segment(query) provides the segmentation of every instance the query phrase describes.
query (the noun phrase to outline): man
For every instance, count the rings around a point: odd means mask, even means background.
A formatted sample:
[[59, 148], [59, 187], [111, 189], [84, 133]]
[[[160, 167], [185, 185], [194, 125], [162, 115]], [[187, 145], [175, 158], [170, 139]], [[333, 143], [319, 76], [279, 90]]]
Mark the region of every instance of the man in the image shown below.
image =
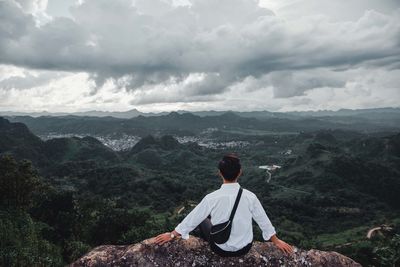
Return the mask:
[[237, 181], [242, 172], [240, 160], [235, 154], [228, 154], [218, 163], [219, 174], [223, 180], [221, 188], [205, 196], [202, 200], [171, 233], [160, 234], [155, 238], [155, 242], [159, 244], [163, 244], [170, 241], [179, 236], [185, 239], [189, 239], [189, 233], [197, 227], [203, 239], [209, 242], [212, 250], [221, 256], [240, 256], [246, 254], [250, 249], [253, 241], [252, 218], [256, 221], [262, 232], [263, 239], [272, 241], [278, 248], [287, 253], [294, 252], [291, 246], [277, 237], [275, 230], [260, 202], [255, 194], [245, 189], [243, 189], [235, 215], [233, 219], [231, 232], [228, 241], [222, 244], [216, 244], [210, 240], [210, 231], [212, 226], [227, 221], [235, 202], [240, 186]]

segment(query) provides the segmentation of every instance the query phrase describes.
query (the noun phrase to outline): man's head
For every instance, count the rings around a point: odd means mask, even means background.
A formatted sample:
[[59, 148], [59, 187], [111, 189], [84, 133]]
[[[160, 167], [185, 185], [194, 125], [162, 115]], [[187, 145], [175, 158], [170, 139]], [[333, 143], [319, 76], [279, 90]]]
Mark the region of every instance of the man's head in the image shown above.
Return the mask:
[[220, 162], [219, 160], [218, 168], [220, 172], [220, 173], [224, 180], [231, 182], [235, 181], [241, 173], [241, 168], [240, 159], [234, 154], [226, 154]]

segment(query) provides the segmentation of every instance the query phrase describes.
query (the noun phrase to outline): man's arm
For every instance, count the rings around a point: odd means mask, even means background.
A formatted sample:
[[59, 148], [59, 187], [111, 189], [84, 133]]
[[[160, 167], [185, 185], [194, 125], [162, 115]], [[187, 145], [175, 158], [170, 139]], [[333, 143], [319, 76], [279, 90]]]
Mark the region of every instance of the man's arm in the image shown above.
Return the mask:
[[267, 215], [258, 198], [255, 196], [252, 207], [251, 211], [253, 216], [253, 218], [257, 223], [262, 231], [262, 235], [265, 241], [271, 240], [277, 247], [283, 251], [288, 253], [292, 253], [293, 252], [293, 248], [288, 244], [277, 237], [275, 229], [272, 224]]
[[279, 239], [276, 235], [276, 234], [272, 236], [270, 240], [275, 244], [278, 248], [287, 253], [292, 253], [293, 251], [293, 250], [292, 246], [291, 246], [282, 240]]
[[275, 228], [274, 227], [268, 217], [258, 198], [254, 195], [254, 199], [253, 197], [252, 202], [251, 210], [253, 218], [256, 222], [262, 231], [262, 235], [264, 239], [264, 240], [269, 241], [272, 236], [276, 234]]
[[172, 233], [175, 238], [180, 236], [184, 239], [189, 239], [189, 233], [199, 225], [203, 220], [207, 218], [211, 211], [207, 200], [205, 196], [201, 202], [197, 205], [171, 233], [167, 232], [168, 233], [161, 234], [156, 237], [155, 242], [159, 244], [163, 244], [173, 239], [171, 235]]
[[154, 238], [156, 243], [161, 245], [165, 243], [170, 241], [176, 237], [180, 237], [181, 235], [177, 232], [174, 229], [172, 232], [168, 232], [161, 234]]

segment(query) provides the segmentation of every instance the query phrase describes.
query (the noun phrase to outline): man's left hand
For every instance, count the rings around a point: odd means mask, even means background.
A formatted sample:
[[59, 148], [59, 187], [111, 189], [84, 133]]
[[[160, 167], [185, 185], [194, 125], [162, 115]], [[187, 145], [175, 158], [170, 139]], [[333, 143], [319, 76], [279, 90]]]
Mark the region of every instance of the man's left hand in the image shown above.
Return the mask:
[[171, 233], [168, 232], [166, 233], [161, 234], [156, 237], [155, 238], [155, 243], [161, 245], [172, 240]]

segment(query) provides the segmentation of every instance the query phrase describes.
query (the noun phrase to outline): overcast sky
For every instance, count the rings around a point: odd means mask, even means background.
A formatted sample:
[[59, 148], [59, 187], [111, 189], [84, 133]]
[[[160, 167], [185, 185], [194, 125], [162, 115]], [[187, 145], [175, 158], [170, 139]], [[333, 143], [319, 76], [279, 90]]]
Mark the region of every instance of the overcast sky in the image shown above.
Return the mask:
[[400, 1], [396, 0], [145, 0], [0, 0], [0, 111], [34, 111], [67, 112], [93, 110], [124, 111], [137, 107], [140, 111], [205, 110], [266, 110], [275, 111], [389, 107], [400, 107]]

